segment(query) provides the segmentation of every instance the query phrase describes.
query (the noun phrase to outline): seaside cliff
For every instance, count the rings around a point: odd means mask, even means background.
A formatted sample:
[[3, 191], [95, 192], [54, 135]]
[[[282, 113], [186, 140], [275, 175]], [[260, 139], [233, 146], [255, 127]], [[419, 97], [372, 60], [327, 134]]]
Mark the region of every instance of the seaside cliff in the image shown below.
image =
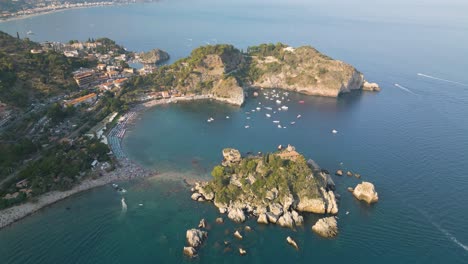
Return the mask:
[[310, 95], [336, 97], [343, 93], [361, 89], [376, 91], [380, 89], [377, 84], [366, 82], [363, 74], [350, 65], [341, 61], [333, 59], [321, 53], [309, 45], [295, 48], [279, 43], [275, 45], [269, 44], [263, 44], [259, 46], [249, 48], [248, 53], [251, 57], [250, 72], [255, 72], [251, 77], [250, 85], [259, 88], [280, 88]]
[[187, 94], [197, 94], [208, 95], [219, 100], [236, 105], [242, 105], [244, 101], [244, 88], [280, 88], [310, 95], [333, 97], [337, 97], [341, 94], [360, 89], [372, 91], [380, 91], [379, 86], [375, 83], [370, 83], [365, 80], [363, 74], [350, 65], [326, 56], [309, 46], [295, 48], [279, 43], [275, 44], [263, 44], [248, 48], [247, 52], [243, 52], [231, 45], [224, 44], [204, 46], [194, 49], [189, 57], [177, 61], [173, 64], [161, 67], [154, 73], [148, 76], [150, 84], [160, 90], [170, 87]]
[[221, 213], [226, 213], [230, 219], [236, 222], [244, 222], [247, 216], [252, 215], [256, 217], [258, 223], [266, 224], [271, 223], [286, 227], [292, 228], [303, 224], [303, 217], [297, 212], [306, 212], [320, 214], [338, 214], [338, 207], [334, 192], [334, 184], [329, 175], [309, 165], [303, 156], [296, 151], [294, 147], [288, 145], [286, 149], [263, 155], [241, 157], [240, 151], [233, 149], [223, 149], [223, 155], [224, 159], [221, 165], [215, 166], [212, 172], [213, 179], [209, 182], [197, 183], [193, 189], [192, 199], [198, 201], [212, 201]]

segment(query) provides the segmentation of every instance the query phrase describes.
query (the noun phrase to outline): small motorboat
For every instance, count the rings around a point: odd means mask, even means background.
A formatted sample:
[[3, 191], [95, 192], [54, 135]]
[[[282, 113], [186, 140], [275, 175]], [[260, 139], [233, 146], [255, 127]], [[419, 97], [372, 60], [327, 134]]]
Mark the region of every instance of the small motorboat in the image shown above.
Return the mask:
[[337, 130], [333, 129], [332, 132], [333, 134], [337, 134], [339, 132]]
[[266, 117], [270, 118], [272, 116], [270, 114], [266, 114]]
[[263, 107], [267, 110], [272, 110], [272, 108], [270, 107]]
[[276, 120], [274, 120], [273, 123], [280, 123], [280, 121]]
[[298, 116], [297, 114], [297, 119], [301, 118], [301, 117], [300, 113]]
[[283, 127], [279, 124], [278, 123], [278, 128], [282, 128]]
[[211, 117], [207, 120], [207, 122], [211, 122], [215, 120]]
[[114, 183], [112, 185], [113, 188], [117, 189], [118, 187], [118, 185]]
[[301, 101], [300, 99], [299, 104], [304, 104], [305, 103], [302, 99]]
[[247, 125], [245, 127], [246, 129], [250, 127], [251, 126]]
[[245, 118], [249, 120], [250, 118], [251, 117], [247, 117]]
[[284, 105], [281, 107], [281, 109], [286, 110], [288, 110], [288, 107]]
[[257, 107], [256, 110], [259, 111], [262, 109], [259, 107]]
[[297, 122], [293, 121], [289, 123], [291, 124], [292, 125], [293, 125]]
[[227, 116], [226, 115], [226, 119], [229, 119], [231, 117]]
[[277, 105], [278, 104], [281, 104], [281, 101], [280, 100], [276, 100]]

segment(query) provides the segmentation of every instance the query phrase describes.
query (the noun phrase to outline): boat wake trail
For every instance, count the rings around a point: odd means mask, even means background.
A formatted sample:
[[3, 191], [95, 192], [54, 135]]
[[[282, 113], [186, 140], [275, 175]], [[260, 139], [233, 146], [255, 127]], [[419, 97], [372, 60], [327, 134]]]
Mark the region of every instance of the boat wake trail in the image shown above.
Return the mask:
[[393, 85], [399, 88], [404, 91], [405, 91], [414, 95], [419, 95], [413, 92], [407, 88], [403, 86], [398, 84], [395, 84]]
[[436, 80], [447, 82], [459, 85], [468, 87], [468, 84], [466, 84], [454, 81], [449, 80], [436, 77], [420, 73], [417, 73], [418, 76], [420, 76]]
[[417, 211], [421, 213], [434, 227], [441, 232], [449, 239], [457, 245], [462, 248], [466, 251], [468, 251], [468, 246], [462, 243], [454, 236], [445, 229], [440, 226], [439, 224], [435, 223], [432, 219], [427, 213], [422, 210], [418, 208], [414, 207]]

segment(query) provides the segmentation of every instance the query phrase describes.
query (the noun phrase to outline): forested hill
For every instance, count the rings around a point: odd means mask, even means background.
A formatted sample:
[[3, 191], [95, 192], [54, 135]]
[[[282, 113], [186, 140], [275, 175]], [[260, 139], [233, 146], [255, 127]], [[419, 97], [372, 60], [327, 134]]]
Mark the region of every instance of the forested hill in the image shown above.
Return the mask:
[[27, 39], [18, 39], [0, 31], [0, 101], [13, 106], [24, 107], [28, 105], [33, 101], [38, 101], [54, 95], [60, 94], [66, 91], [78, 89], [71, 75], [73, 69], [80, 66], [83, 62], [75, 59], [68, 59], [62, 54], [51, 51], [35, 54], [30, 51], [33, 49], [41, 49], [40, 45]]

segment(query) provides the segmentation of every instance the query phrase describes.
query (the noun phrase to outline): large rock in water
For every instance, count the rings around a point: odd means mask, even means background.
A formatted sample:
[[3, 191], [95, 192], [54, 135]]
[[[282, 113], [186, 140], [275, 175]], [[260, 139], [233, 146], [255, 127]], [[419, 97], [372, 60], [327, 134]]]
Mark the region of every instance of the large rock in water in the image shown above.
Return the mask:
[[286, 212], [278, 219], [277, 224], [281, 226], [281, 227], [285, 227], [292, 228], [294, 227], [294, 222], [292, 216], [290, 212]]
[[322, 218], [317, 221], [315, 225], [312, 226], [312, 230], [319, 235], [323, 237], [333, 237], [337, 235], [338, 231], [337, 222], [335, 217], [325, 217], [327, 218]]
[[239, 223], [244, 222], [246, 218], [244, 213], [243, 210], [242, 210], [238, 208], [230, 208], [228, 214], [228, 218], [234, 221]]
[[257, 223], [263, 224], [267, 224], [269, 223], [268, 220], [267, 215], [265, 213], [261, 213], [263, 214], [260, 214], [257, 220]]
[[202, 231], [198, 229], [191, 229], [186, 231], [186, 238], [188, 243], [190, 247], [196, 248], [200, 246], [207, 237], [208, 233], [206, 231]]
[[156, 64], [169, 60], [169, 58], [170, 58], [168, 53], [162, 50], [158, 49], [157, 49], [150, 50], [152, 51], [141, 53], [139, 54], [140, 60], [142, 63], [147, 64]]
[[365, 201], [366, 202], [370, 204], [370, 203], [374, 203], [378, 201], [378, 193], [376, 192], [373, 184], [369, 182], [365, 182], [363, 181], [362, 183], [357, 185], [354, 189], [353, 191], [353, 195], [359, 200]]
[[350, 65], [338, 60], [334, 60], [309, 46], [305, 46], [297, 48], [288, 47], [284, 46], [284, 48], [271, 56], [253, 56], [253, 66], [259, 69], [261, 73], [259, 77], [252, 83], [252, 86], [262, 88], [269, 88], [282, 87], [283, 89], [295, 91], [310, 95], [315, 95], [331, 97], [336, 97], [340, 94], [363, 88], [364, 80], [364, 75]]
[[185, 255], [186, 255], [190, 257], [195, 257], [197, 256], [197, 252], [195, 248], [191, 247], [184, 247], [183, 251]]

